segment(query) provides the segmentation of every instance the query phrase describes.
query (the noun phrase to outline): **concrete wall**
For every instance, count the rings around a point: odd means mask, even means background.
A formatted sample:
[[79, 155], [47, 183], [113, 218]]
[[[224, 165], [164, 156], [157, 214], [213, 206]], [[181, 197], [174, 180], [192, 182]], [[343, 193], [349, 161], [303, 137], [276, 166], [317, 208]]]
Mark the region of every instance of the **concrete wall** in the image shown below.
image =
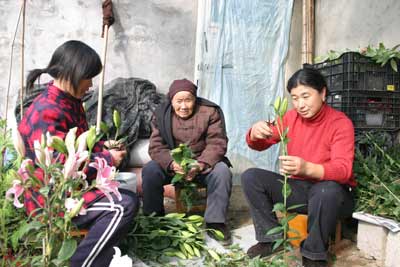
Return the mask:
[[[117, 77], [138, 77], [147, 79], [155, 83], [160, 92], [166, 92], [169, 85], [173, 79], [185, 77], [193, 80], [194, 70], [195, 44], [197, 13], [197, 1], [175, 0], [113, 0], [116, 21], [109, 30], [109, 35], [105, 83]], [[28, 0], [26, 10], [25, 59], [25, 70], [46, 67], [55, 48], [64, 42], [71, 39], [77, 39], [85, 42], [96, 50], [101, 56], [103, 47], [103, 41], [100, 37], [102, 24], [101, 0], [38, 0], [32, 1]], [[4, 106], [8, 79], [8, 70], [10, 62], [10, 52], [12, 39], [15, 29], [20, 7], [22, 1], [6, 0], [0, 0], [0, 15], [3, 19], [0, 29], [0, 93], [1, 97], [0, 110], [0, 116], [4, 116], [5, 110]], [[21, 56], [20, 45], [22, 40], [18, 31], [15, 49], [12, 82], [10, 97], [10, 111], [15, 106], [16, 94], [21, 83], [20, 60]], [[98, 78], [93, 84], [98, 86]]]
[[[321, 0], [315, 0], [315, 47], [314, 56], [326, 55], [329, 50], [343, 51], [347, 48], [352, 50], [367, 46], [370, 44], [376, 46], [379, 42], [383, 42], [387, 47], [392, 47], [400, 43], [400, 32], [399, 28], [400, 22], [400, 1], [396, 0], [337, 0], [333, 1]], [[290, 46], [286, 75], [288, 79], [295, 71], [301, 67], [301, 43], [302, 21], [302, 0], [295, 0], [293, 12], [290, 39]]]

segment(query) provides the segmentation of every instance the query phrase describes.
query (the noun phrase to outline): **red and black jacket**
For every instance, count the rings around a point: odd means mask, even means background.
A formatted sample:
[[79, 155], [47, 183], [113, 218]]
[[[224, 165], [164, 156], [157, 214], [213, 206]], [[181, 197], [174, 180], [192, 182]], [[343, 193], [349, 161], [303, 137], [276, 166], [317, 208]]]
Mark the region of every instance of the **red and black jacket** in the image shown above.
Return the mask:
[[[55, 135], [63, 139], [71, 128], [77, 127], [77, 136], [88, 130], [88, 126], [84, 109], [81, 100], [74, 97], [68, 93], [54, 86], [52, 82], [48, 84], [47, 89], [37, 96], [27, 110], [18, 126], [18, 129], [24, 141], [26, 149], [26, 157], [35, 160], [34, 143], [35, 140], [41, 140], [41, 135], [48, 132], [53, 136]], [[43, 205], [44, 199], [34, 191], [25, 192], [25, 207], [28, 214]], [[112, 165], [111, 154], [103, 148], [103, 143], [99, 142], [94, 146], [91, 158], [97, 157], [101, 157], [106, 159], [109, 165]], [[95, 200], [103, 196], [102, 192], [98, 190], [94, 190], [84, 194], [85, 207]], [[91, 180], [95, 178], [95, 169], [89, 170], [87, 179], [90, 185]], [[40, 169], [36, 169], [36, 173], [39, 179], [44, 179]], [[31, 198], [35, 197], [36, 201]]]

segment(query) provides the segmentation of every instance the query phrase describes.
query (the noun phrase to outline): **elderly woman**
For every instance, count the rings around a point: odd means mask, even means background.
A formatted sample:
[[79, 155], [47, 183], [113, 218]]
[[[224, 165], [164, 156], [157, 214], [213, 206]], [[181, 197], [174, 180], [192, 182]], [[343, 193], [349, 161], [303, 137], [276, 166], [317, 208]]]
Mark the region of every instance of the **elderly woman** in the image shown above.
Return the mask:
[[219, 230], [224, 234], [224, 243], [230, 243], [230, 233], [226, 223], [226, 217], [232, 185], [232, 175], [229, 169], [230, 164], [225, 156], [228, 141], [225, 130], [224, 116], [220, 107], [213, 103], [196, 95], [197, 87], [187, 79], [173, 81], [168, 91], [168, 100], [156, 110], [152, 123], [152, 134], [150, 138], [149, 153], [152, 159], [142, 170], [143, 182], [143, 210], [146, 215], [154, 212], [158, 215], [164, 215], [163, 196], [163, 185], [170, 183], [174, 174], [182, 171], [181, 166], [172, 159], [170, 152], [180, 144], [188, 144], [195, 156], [198, 166], [192, 168], [186, 178], [188, 180], [197, 180], [207, 185], [207, 207], [205, 213], [205, 220], [208, 228]]
[[[351, 215], [354, 204], [353, 195], [353, 189], [356, 184], [352, 171], [354, 155], [354, 129], [351, 121], [341, 112], [334, 110], [325, 103], [327, 92], [327, 86], [323, 76], [317, 70], [306, 68], [298, 71], [289, 79], [287, 89], [291, 97], [294, 109], [286, 113], [283, 119], [283, 126], [288, 129], [288, 156], [280, 156], [280, 173], [290, 175], [289, 183], [293, 191], [287, 200], [287, 205], [304, 204], [297, 212], [308, 214], [308, 237], [301, 243], [301, 251], [304, 266], [327, 266], [327, 253], [329, 236], [334, 232], [336, 221], [341, 218]], [[271, 255], [274, 240], [281, 238], [280, 234], [266, 235], [267, 231], [279, 225], [273, 209], [275, 203], [284, 201], [281, 193], [283, 176], [267, 170], [252, 167], [242, 174], [242, 185], [250, 207], [258, 243], [250, 248], [247, 253], [250, 257]], [[276, 126], [265, 121], [261, 121], [254, 124], [247, 133], [246, 140], [250, 148], [261, 151], [266, 149], [280, 141]]]

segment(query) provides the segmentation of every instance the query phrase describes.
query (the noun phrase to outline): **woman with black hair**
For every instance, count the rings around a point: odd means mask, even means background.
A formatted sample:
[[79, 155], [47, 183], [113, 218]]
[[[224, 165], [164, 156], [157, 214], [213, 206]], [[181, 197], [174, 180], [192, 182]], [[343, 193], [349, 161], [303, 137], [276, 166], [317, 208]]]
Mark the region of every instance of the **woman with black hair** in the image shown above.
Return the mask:
[[[334, 232], [337, 219], [351, 216], [354, 205], [353, 189], [356, 185], [352, 170], [354, 155], [354, 130], [351, 120], [343, 113], [335, 110], [326, 104], [327, 86], [324, 78], [317, 70], [310, 68], [305, 68], [297, 71], [288, 81], [287, 89], [291, 97], [294, 109], [287, 112], [283, 118], [283, 127], [288, 129], [288, 156], [280, 156], [280, 173], [290, 175], [288, 182], [291, 186], [292, 192], [287, 201], [287, 205], [304, 204], [297, 212], [308, 214], [308, 236], [301, 244], [301, 251], [304, 266], [327, 266], [328, 246], [329, 237]], [[247, 253], [250, 257], [271, 255], [274, 240], [281, 238], [281, 234], [266, 235], [267, 231], [279, 225], [273, 209], [275, 203], [284, 201], [281, 193], [283, 176], [267, 170], [256, 168], [252, 168], [245, 171], [241, 177], [243, 190], [249, 203], [258, 243], [250, 248]], [[261, 121], [254, 124], [249, 130], [246, 136], [246, 140], [250, 148], [261, 151], [266, 149], [280, 141], [276, 125]]]
[[[18, 127], [20, 133], [25, 143], [27, 157], [35, 160], [34, 141], [41, 140], [41, 136], [47, 132], [64, 139], [70, 129], [77, 127], [77, 136], [88, 130], [88, 126], [81, 99], [92, 85], [92, 78], [99, 74], [102, 68], [100, 57], [94, 50], [82, 42], [73, 40], [66, 42], [56, 49], [47, 67], [43, 69], [32, 70], [27, 77], [27, 88], [31, 89], [36, 79], [43, 73], [49, 74], [55, 80], [50, 82], [45, 90], [37, 96], [25, 113]], [[83, 227], [89, 229], [87, 236], [82, 240], [71, 260], [71, 267], [96, 266], [108, 266], [114, 253], [113, 248], [125, 233], [138, 209], [139, 204], [136, 194], [126, 191], [120, 190], [122, 200], [118, 200], [114, 197], [115, 205], [111, 204], [101, 191], [94, 190], [84, 194], [85, 201], [84, 206], [87, 210], [87, 214], [78, 216], [73, 219], [73, 223], [79, 228]], [[92, 158], [99, 157], [105, 159], [110, 166], [119, 166], [126, 153], [126, 150], [112, 149], [104, 149], [103, 142], [98, 142], [93, 149]], [[30, 214], [39, 207], [37, 203], [44, 203], [40, 195], [30, 192], [33, 194], [26, 194], [24, 203], [28, 214]], [[94, 178], [94, 169], [90, 169], [87, 177], [89, 181]]]

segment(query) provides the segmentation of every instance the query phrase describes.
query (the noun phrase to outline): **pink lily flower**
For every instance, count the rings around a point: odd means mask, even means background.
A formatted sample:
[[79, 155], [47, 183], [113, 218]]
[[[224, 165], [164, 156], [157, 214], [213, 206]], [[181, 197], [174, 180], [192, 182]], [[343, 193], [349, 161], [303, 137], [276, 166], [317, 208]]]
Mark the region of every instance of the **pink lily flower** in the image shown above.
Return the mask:
[[[90, 153], [86, 150], [86, 145], [85, 138], [78, 139], [78, 148], [76, 151], [75, 146], [76, 128], [72, 128], [68, 133], [66, 137], [65, 142], [68, 152], [68, 157], [65, 163], [64, 172], [64, 179], [72, 178], [73, 179], [79, 178], [83, 172], [79, 172], [79, 169], [84, 162], [88, 159]], [[82, 176], [83, 180], [87, 176]]]
[[9, 189], [6, 192], [6, 199], [11, 199], [12, 197], [11, 198], [12, 193], [14, 195], [14, 199], [13, 203], [15, 207], [20, 208], [22, 208], [24, 205], [18, 201], [19, 196], [21, 196], [24, 191], [24, 189], [22, 185], [20, 180], [13, 180], [13, 186]]
[[115, 167], [113, 165], [112, 167], [108, 165], [106, 160], [103, 158], [96, 157], [94, 162], [90, 163], [89, 166], [90, 166], [97, 169], [96, 183], [96, 187], [103, 192], [108, 199], [109, 199], [110, 203], [114, 203], [113, 199], [110, 193], [114, 193], [117, 196], [118, 200], [122, 200], [122, 196], [118, 190], [118, 186], [121, 184], [115, 180], [114, 179], [116, 171]]
[[88, 159], [89, 155], [88, 151], [84, 151], [80, 152], [76, 152], [72, 154], [68, 155], [68, 157], [65, 163], [64, 168], [64, 178], [66, 179], [70, 178], [75, 179], [81, 177], [81, 175], [84, 180], [86, 177], [86, 175], [82, 176], [81, 174], [84, 173], [78, 171], [82, 164]]
[[79, 215], [85, 215], [87, 214], [87, 210], [83, 207], [83, 201], [80, 201], [76, 199], [72, 198], [67, 198], [65, 201], [65, 206], [67, 210], [68, 214], [69, 213], [75, 209], [80, 207], [78, 206], [81, 206], [79, 210]]
[[25, 159], [21, 164], [21, 165], [18, 171], [19, 176], [21, 177], [23, 182], [25, 182], [29, 177], [30, 172], [28, 168], [29, 168], [30, 165], [33, 169], [33, 161], [30, 159]]

